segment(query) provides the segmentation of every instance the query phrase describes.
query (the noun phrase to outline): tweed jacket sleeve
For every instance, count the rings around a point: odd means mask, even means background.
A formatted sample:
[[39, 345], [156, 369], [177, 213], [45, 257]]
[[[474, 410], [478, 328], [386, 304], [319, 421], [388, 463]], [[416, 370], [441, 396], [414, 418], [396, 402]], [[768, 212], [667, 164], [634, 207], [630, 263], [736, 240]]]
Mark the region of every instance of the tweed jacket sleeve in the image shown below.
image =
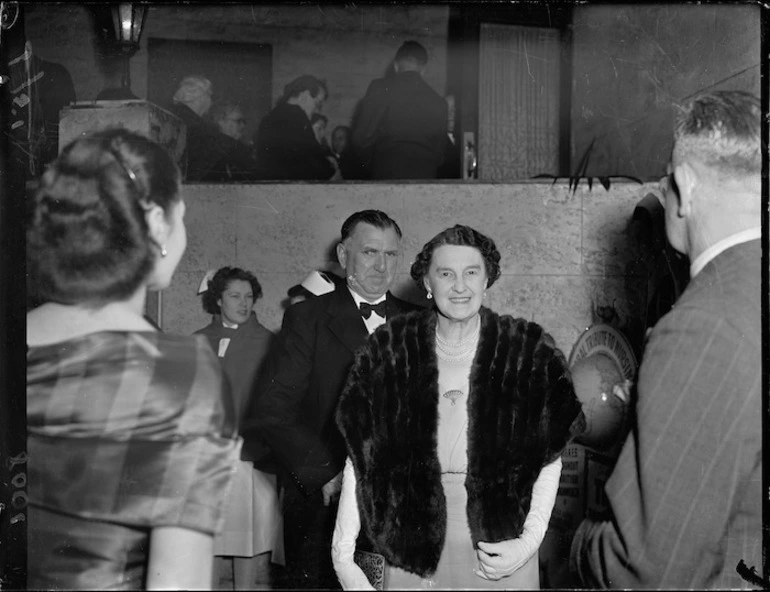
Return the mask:
[[[586, 519], [579, 527], [572, 544], [571, 566], [586, 586], [611, 588], [717, 588], [741, 586], [735, 567], [740, 557], [749, 565], [761, 564], [759, 517], [761, 482], [760, 344], [747, 327], [741, 329], [706, 306], [695, 305], [686, 291], [673, 310], [656, 325], [646, 349], [638, 382], [637, 427], [628, 438], [605, 489], [614, 518], [610, 520]], [[710, 276], [708, 289], [721, 295], [730, 290], [730, 268]], [[723, 299], [724, 310], [751, 308], [740, 303], [741, 290]], [[751, 522], [737, 538], [730, 534], [735, 521]], [[696, 277], [694, 282], [704, 286], [706, 278]], [[754, 282], [759, 296], [757, 266]], [[731, 548], [741, 547], [731, 558]], [[754, 530], [754, 541], [746, 535]]]

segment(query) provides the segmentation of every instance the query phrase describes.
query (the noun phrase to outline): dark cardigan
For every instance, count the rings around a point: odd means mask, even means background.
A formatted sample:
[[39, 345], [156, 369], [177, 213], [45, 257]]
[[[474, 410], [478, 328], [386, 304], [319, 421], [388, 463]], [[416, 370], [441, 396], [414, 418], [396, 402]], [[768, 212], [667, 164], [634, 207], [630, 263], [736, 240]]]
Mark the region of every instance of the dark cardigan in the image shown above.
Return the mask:
[[[435, 344], [436, 312], [420, 311], [394, 318], [371, 335], [366, 346], [359, 351], [338, 405], [337, 420], [354, 467], [357, 480], [357, 499], [363, 527], [375, 547], [393, 565], [425, 577], [435, 572], [442, 552], [446, 533], [446, 506], [437, 451], [438, 403], [438, 372]], [[482, 308], [479, 344], [472, 364], [468, 402], [468, 471], [465, 483], [468, 495], [467, 511], [472, 541], [498, 542], [520, 536], [530, 506], [532, 487], [542, 467], [558, 458], [569, 440], [584, 428], [585, 422], [564, 355], [540, 325]]]

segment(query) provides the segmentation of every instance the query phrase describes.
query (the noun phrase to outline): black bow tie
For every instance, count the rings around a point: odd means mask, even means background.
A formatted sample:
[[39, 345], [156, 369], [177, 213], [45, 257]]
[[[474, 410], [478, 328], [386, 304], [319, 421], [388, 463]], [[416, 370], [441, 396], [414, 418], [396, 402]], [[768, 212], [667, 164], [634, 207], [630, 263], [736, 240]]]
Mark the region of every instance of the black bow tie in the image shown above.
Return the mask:
[[369, 319], [372, 313], [373, 312], [377, 314], [382, 318], [386, 318], [386, 300], [384, 300], [379, 303], [373, 305], [367, 302], [360, 302], [360, 311], [364, 319]]

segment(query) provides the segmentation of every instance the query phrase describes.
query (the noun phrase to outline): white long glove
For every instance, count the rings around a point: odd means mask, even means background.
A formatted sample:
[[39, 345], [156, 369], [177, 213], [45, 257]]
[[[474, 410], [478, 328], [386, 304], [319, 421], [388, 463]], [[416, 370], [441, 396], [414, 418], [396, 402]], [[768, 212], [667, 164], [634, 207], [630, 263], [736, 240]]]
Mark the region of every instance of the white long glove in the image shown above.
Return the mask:
[[519, 537], [495, 543], [479, 542], [477, 553], [480, 569], [474, 571], [481, 579], [496, 580], [509, 576], [528, 562], [537, 552], [545, 536], [557, 494], [562, 466], [561, 457], [542, 468], [533, 486], [530, 509], [525, 520], [522, 533]]
[[356, 540], [360, 530], [360, 519], [355, 492], [356, 486], [356, 478], [351, 460], [347, 457], [343, 473], [342, 487], [332, 542], [331, 555], [334, 568], [343, 590], [374, 590], [365, 574], [354, 561], [354, 554], [356, 547]]

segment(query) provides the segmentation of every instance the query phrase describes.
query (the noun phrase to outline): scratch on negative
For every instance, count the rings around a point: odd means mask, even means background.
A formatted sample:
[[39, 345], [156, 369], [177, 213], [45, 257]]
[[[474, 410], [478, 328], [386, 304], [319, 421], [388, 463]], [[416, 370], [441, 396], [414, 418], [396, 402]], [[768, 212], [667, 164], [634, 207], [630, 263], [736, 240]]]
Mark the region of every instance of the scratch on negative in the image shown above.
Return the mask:
[[263, 197], [263, 200], [269, 207], [252, 206], [248, 205], [243, 205], [237, 206], [240, 208], [246, 209], [265, 210], [269, 211], [275, 214], [280, 214], [280, 212], [268, 199]]
[[527, 65], [528, 73], [531, 79], [534, 80], [534, 76], [531, 73], [529, 59], [528, 52], [526, 44], [526, 42], [524, 42], [524, 52], [525, 58]]

